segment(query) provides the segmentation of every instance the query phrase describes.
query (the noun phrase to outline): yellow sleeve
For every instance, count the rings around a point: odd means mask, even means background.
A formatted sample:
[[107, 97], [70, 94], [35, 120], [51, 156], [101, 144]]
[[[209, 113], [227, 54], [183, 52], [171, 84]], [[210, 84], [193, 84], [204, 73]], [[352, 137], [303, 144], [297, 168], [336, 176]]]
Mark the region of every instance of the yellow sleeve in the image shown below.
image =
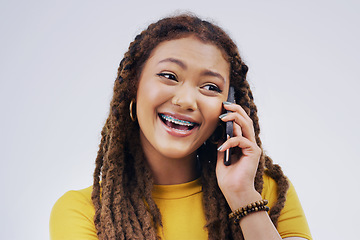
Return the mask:
[[[301, 237], [309, 240], [313, 240], [312, 239], [306, 218], [303, 210], [297, 195], [294, 187], [290, 181], [290, 186], [287, 193], [285, 205], [281, 212], [278, 220], [278, 224], [277, 229], [279, 233], [282, 238], [291, 237]], [[264, 174], [264, 189], [262, 195], [263, 198], [269, 200], [269, 207], [271, 208], [275, 203], [277, 199], [277, 185], [275, 181], [270, 177]]]
[[78, 191], [70, 191], [66, 193], [60, 198], [58, 200], [53, 207], [50, 217], [50, 240], [57, 240], [98, 240], [93, 220], [95, 212], [91, 199], [91, 194], [92, 188], [91, 187]]

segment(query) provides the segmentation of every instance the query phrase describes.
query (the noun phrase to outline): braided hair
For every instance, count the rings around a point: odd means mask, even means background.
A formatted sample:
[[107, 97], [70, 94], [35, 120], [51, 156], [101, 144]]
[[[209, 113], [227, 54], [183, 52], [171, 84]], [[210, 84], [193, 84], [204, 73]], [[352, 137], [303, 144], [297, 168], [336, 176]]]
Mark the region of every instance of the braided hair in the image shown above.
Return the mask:
[[[262, 144], [259, 137], [260, 129], [258, 121], [257, 110], [249, 84], [246, 79], [248, 68], [241, 58], [236, 45], [222, 29], [215, 25], [192, 15], [187, 14], [162, 19], [150, 25], [135, 38], [120, 63], [114, 87], [113, 97], [110, 104], [110, 112], [101, 133], [102, 138], [97, 155], [93, 186], [92, 199], [95, 209], [94, 221], [99, 239], [159, 239], [157, 229], [162, 226], [161, 214], [152, 197], [153, 177], [140, 144], [138, 123], [130, 118], [129, 106], [132, 99], [136, 98], [139, 76], [146, 61], [159, 43], [166, 41], [190, 36], [194, 36], [203, 42], [215, 45], [225, 53], [230, 66], [230, 83], [234, 86], [236, 103], [242, 106], [253, 121], [257, 145], [261, 148]], [[202, 146], [198, 151], [200, 157], [203, 194], [203, 203], [207, 222], [206, 227], [210, 239], [243, 239], [241, 229], [233, 224], [228, 218], [230, 209], [218, 185], [215, 172], [216, 162], [216, 146], [210, 143]], [[268, 214], [276, 227], [280, 211], [284, 206], [286, 194], [289, 184], [280, 167], [272, 162], [271, 158], [262, 153], [255, 178], [255, 188], [261, 194], [263, 187], [263, 176], [265, 171], [278, 183], [278, 196], [277, 201]]]

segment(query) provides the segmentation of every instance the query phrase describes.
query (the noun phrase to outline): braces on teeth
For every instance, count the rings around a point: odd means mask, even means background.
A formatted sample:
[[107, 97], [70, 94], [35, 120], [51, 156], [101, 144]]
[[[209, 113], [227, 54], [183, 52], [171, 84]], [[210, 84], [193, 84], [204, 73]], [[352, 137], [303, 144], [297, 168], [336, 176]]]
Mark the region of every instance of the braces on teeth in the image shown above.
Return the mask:
[[174, 118], [173, 117], [162, 114], [161, 115], [160, 113], [161, 117], [170, 122], [172, 122], [179, 125], [188, 126], [194, 126], [194, 123], [187, 121]]

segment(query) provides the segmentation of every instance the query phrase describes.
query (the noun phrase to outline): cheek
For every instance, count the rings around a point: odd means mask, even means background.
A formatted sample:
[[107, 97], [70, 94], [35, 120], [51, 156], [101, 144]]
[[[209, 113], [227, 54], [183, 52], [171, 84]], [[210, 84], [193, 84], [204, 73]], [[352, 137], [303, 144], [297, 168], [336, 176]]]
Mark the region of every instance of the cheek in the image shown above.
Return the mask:
[[148, 84], [143, 86], [145, 87], [141, 89], [139, 89], [137, 96], [138, 101], [137, 101], [141, 106], [139, 107], [146, 106], [150, 106], [155, 107], [165, 102], [169, 97], [169, 93], [159, 86], [157, 86], [154, 84]]
[[164, 103], [170, 98], [171, 94], [171, 93], [168, 89], [157, 82], [158, 81], [154, 81], [151, 79], [146, 79], [148, 80], [143, 79], [143, 80], [139, 85], [138, 91], [137, 94], [137, 113], [139, 117], [143, 116], [148, 118], [149, 120], [149, 114], [153, 114], [157, 109], [158, 107]]
[[220, 114], [221, 116], [222, 110], [222, 103], [221, 99], [217, 99], [211, 100], [207, 99], [207, 101], [203, 101], [202, 104], [202, 109], [204, 109], [203, 113], [204, 117], [207, 121], [208, 127], [211, 127], [211, 130], [215, 130], [220, 120], [219, 119]]

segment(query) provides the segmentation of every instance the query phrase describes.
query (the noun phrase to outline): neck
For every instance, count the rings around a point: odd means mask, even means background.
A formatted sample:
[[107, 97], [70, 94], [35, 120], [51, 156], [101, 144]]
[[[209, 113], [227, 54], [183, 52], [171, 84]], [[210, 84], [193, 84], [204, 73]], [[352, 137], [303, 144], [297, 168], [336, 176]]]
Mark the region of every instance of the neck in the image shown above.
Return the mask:
[[149, 166], [152, 171], [154, 179], [154, 183], [158, 185], [171, 185], [184, 183], [192, 181], [199, 177], [199, 174], [196, 167], [196, 156], [190, 156], [183, 159], [148, 159]]
[[169, 158], [165, 156], [159, 154], [155, 154], [151, 151], [149, 152], [144, 148], [144, 153], [147, 161], [152, 172], [155, 184], [160, 185], [171, 185], [184, 183], [192, 181], [199, 177], [199, 173], [196, 164], [196, 152], [192, 154], [182, 158]]

